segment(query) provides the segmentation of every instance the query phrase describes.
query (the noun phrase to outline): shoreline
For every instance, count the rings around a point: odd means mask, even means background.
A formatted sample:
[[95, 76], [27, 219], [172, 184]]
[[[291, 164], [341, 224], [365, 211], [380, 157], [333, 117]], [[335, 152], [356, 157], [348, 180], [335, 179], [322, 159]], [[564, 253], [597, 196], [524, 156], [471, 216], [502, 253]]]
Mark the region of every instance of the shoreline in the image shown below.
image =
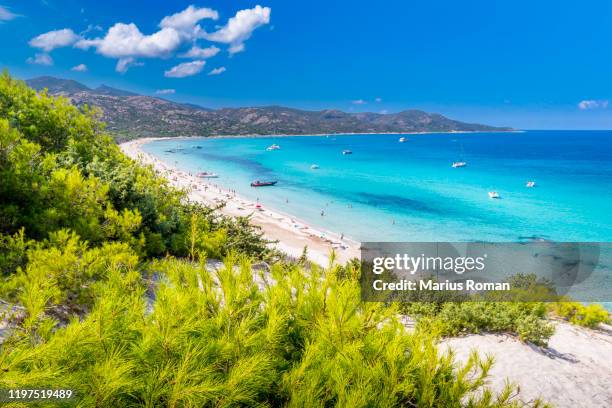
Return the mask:
[[259, 134], [230, 135], [188, 136], [170, 136], [148, 137], [140, 137], [133, 139], [118, 142], [119, 146], [127, 143], [139, 141], [145, 141], [144, 143], [160, 140], [181, 140], [204, 139], [246, 138], [264, 138], [287, 137], [307, 137], [336, 136], [373, 135], [425, 135], [448, 134], [466, 134], [489, 133], [526, 133], [526, 130], [516, 129], [510, 130], [498, 130], [476, 131], [452, 131], [444, 132], [440, 131], [432, 132], [425, 131], [417, 132], [352, 132], [334, 133], [300, 134], [269, 134], [265, 135]]
[[319, 265], [326, 266], [329, 261], [329, 255], [332, 248], [336, 253], [336, 260], [342, 264], [354, 258], [360, 258], [360, 243], [349, 238], [333, 232], [314, 227], [290, 214], [286, 214], [275, 209], [264, 207], [239, 195], [235, 192], [215, 183], [213, 179], [202, 179], [173, 166], [154, 156], [141, 150], [144, 144], [157, 140], [177, 139], [177, 137], [165, 137], [161, 138], [147, 138], [137, 139], [119, 144], [121, 151], [132, 159], [142, 164], [151, 166], [161, 176], [165, 177], [172, 186], [187, 191], [190, 200], [212, 206], [225, 205], [219, 210], [222, 214], [232, 217], [242, 217], [249, 216], [252, 224], [261, 228], [265, 238], [277, 242], [269, 245], [294, 258], [300, 257], [304, 247], [308, 247], [308, 258]]

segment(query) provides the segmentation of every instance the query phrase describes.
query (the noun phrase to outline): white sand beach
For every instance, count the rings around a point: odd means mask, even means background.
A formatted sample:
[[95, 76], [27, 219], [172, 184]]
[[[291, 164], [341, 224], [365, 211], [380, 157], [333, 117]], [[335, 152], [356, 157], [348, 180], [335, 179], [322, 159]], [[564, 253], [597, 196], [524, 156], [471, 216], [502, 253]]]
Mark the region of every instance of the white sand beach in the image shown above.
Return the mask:
[[299, 257], [302, 253], [304, 247], [308, 246], [308, 255], [310, 260], [324, 266], [328, 264], [330, 251], [335, 250], [337, 262], [343, 263], [354, 258], [359, 258], [359, 243], [331, 232], [315, 228], [293, 216], [284, 214], [246, 199], [227, 189], [215, 183], [215, 179], [198, 178], [168, 164], [145, 152], [140, 148], [146, 143], [164, 138], [143, 138], [119, 144], [121, 149], [127, 156], [144, 164], [152, 166], [161, 175], [165, 176], [172, 185], [188, 191], [191, 200], [213, 206], [223, 203], [224, 207], [220, 211], [224, 214], [230, 216], [250, 216], [253, 224], [260, 227], [266, 238], [273, 241], [278, 241], [274, 246], [279, 250], [293, 257]]

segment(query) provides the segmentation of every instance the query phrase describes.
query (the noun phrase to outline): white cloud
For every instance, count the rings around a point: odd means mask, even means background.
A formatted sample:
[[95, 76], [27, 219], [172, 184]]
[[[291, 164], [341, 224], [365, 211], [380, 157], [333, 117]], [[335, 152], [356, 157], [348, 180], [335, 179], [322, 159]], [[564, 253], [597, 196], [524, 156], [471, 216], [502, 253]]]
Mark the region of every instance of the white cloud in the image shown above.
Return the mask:
[[80, 64], [71, 68], [71, 71], [82, 72], [86, 72], [88, 69], [86, 65], [84, 64]]
[[62, 47], [71, 46], [81, 38], [70, 29], [65, 28], [58, 30], [50, 31], [34, 38], [29, 41], [30, 46], [41, 49], [46, 52], [50, 52], [54, 49]]
[[221, 28], [217, 31], [212, 33], [204, 33], [203, 37], [211, 41], [230, 44], [230, 53], [236, 53], [244, 50], [244, 43], [252, 34], [255, 29], [261, 26], [269, 23], [271, 10], [269, 7], [262, 7], [258, 5], [254, 8], [241, 10], [237, 12], [235, 16], [229, 19], [226, 25]]
[[87, 40], [83, 39], [76, 43], [77, 48], [86, 49], [91, 47], [95, 47], [98, 53], [107, 57], [116, 58], [125, 58], [146, 57], [150, 58], [167, 56], [177, 49], [181, 43], [180, 37], [177, 31], [171, 28], [164, 28], [154, 34], [148, 35], [143, 35], [135, 24], [117, 23], [109, 29], [105, 37], [91, 40]]
[[137, 61], [135, 58], [131, 57], [128, 57], [124, 58], [120, 58], [117, 62], [115, 70], [120, 73], [125, 73], [131, 67], [141, 66], [145, 64], [142, 63]]
[[245, 47], [244, 43], [240, 43], [238, 44], [234, 44], [229, 47], [228, 50], [230, 54], [234, 54], [245, 51]]
[[224, 67], [218, 67], [220, 68], [215, 68], [208, 73], [208, 75], [218, 75], [226, 71], [226, 68]]
[[27, 63], [32, 64], [49, 66], [53, 65], [53, 59], [48, 54], [44, 53], [36, 53], [34, 58], [31, 57], [27, 59]]
[[201, 72], [204, 67], [206, 62], [202, 60], [197, 60], [190, 62], [182, 63], [173, 67], [169, 70], [165, 71], [164, 76], [172, 78], [181, 78], [195, 75]]
[[214, 56], [219, 53], [220, 49], [216, 46], [212, 46], [205, 48], [201, 48], [194, 44], [190, 50], [184, 53], [179, 56], [185, 58], [204, 59], [209, 58]]
[[379, 113], [384, 115], [389, 113], [389, 111], [387, 110], [381, 110]]
[[5, 7], [1, 6], [0, 7], [0, 22], [5, 21], [10, 21], [20, 16], [18, 15], [13, 13]]
[[175, 89], [160, 89], [161, 90], [157, 90], [155, 93], [159, 95], [166, 95], [175, 94]]
[[578, 108], [582, 110], [597, 109], [605, 109], [608, 107], [609, 101], [607, 100], [584, 100], [578, 103]]
[[[228, 44], [228, 50], [231, 55], [245, 50], [244, 43], [256, 28], [269, 23], [271, 8], [258, 6], [251, 9], [240, 10], [215, 32], [207, 34], [198, 23], [204, 19], [217, 20], [219, 16], [217, 11], [209, 8], [200, 8], [192, 5], [177, 13], [164, 17], [159, 24], [159, 30], [150, 34], [145, 34], [133, 23], [116, 23], [97, 37], [92, 34], [93, 31], [103, 31], [100, 26], [90, 25], [79, 34], [68, 28], [44, 33], [30, 40], [29, 45], [44, 51], [45, 55], [41, 54], [38, 61], [52, 60], [48, 53], [57, 48], [71, 46], [84, 50], [92, 48], [101, 56], [117, 59], [116, 70], [124, 74], [130, 67], [142, 65], [138, 60], [142, 58], [167, 58], [176, 56], [178, 51], [187, 44], [191, 44], [191, 48], [177, 57], [194, 59], [190, 62], [178, 65], [165, 72], [165, 76], [178, 77], [193, 75], [202, 71], [205, 59], [213, 57], [221, 51], [217, 46], [201, 47], [194, 42], [199, 39], [207, 39], [213, 42]], [[0, 6], [0, 16], [9, 17], [13, 14]], [[37, 63], [34, 57], [31, 63]]]
[[352, 104], [358, 105], [362, 105], [366, 104], [366, 101], [362, 99], [357, 99], [359, 100], [354, 100], [353, 99]]
[[192, 38], [202, 31], [201, 27], [197, 23], [203, 19], [208, 19], [217, 20], [219, 16], [217, 11], [207, 8], [198, 8], [191, 5], [185, 9], [185, 10], [163, 18], [159, 26], [162, 28], [171, 28], [176, 30], [182, 34], [186, 38]]
[[379, 103], [382, 102], [382, 98], [378, 97], [376, 97], [375, 100], [375, 102]]

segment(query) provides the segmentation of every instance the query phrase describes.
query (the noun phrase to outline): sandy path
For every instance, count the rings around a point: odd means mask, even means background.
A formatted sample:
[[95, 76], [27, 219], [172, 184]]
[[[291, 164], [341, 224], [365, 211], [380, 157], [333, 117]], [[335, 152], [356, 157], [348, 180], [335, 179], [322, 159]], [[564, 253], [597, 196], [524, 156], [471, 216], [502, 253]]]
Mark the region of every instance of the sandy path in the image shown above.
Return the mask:
[[330, 251], [334, 248], [338, 262], [343, 263], [353, 258], [359, 258], [359, 243], [331, 232], [316, 229], [296, 218], [262, 206], [258, 208], [256, 203], [248, 200], [216, 184], [215, 179], [204, 179], [193, 176], [176, 168], [141, 150], [142, 145], [156, 139], [145, 138], [119, 144], [121, 149], [127, 156], [144, 164], [151, 165], [161, 175], [167, 178], [172, 185], [188, 191], [191, 200], [211, 205], [226, 203], [220, 212], [230, 216], [244, 216], [251, 215], [252, 223], [262, 228], [266, 238], [279, 242], [274, 247], [291, 256], [298, 257], [302, 254], [304, 246], [308, 247], [309, 259], [321, 265], [326, 266], [328, 262]]
[[517, 338], [506, 335], [472, 335], [464, 337], [444, 339], [441, 348], [450, 347], [455, 351], [458, 360], [465, 361], [468, 357], [471, 350], [475, 349], [481, 356], [492, 355], [495, 361], [491, 374], [490, 385], [495, 389], [502, 389], [506, 378], [520, 386], [521, 399], [529, 401], [539, 397], [557, 407], [612, 407], [612, 332], [598, 331], [577, 327], [564, 322], [557, 322], [555, 334], [550, 339], [548, 348], [544, 349], [522, 343]]

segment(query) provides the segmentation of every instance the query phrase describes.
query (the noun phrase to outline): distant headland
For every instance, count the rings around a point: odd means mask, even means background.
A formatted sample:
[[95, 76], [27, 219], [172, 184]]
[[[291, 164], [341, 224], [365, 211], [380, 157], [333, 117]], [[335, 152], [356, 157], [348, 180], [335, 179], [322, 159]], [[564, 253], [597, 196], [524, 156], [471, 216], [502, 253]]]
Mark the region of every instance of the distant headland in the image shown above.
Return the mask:
[[143, 95], [102, 85], [94, 89], [76, 81], [48, 76], [42, 76], [25, 81], [28, 85], [37, 90], [47, 89], [49, 94], [66, 96], [77, 106], [88, 105], [100, 108], [109, 131], [113, 132], [120, 141], [144, 137], [183, 136], [254, 135], [297, 135], [353, 133], [469, 132], [512, 131], [511, 127], [497, 127], [480, 124], [468, 123], [450, 119], [440, 114], [414, 110], [386, 114], [365, 112], [361, 113], [350, 113], [332, 109], [317, 111], [310, 111], [278, 106], [211, 109], [192, 104], [174, 102], [161, 98]]

